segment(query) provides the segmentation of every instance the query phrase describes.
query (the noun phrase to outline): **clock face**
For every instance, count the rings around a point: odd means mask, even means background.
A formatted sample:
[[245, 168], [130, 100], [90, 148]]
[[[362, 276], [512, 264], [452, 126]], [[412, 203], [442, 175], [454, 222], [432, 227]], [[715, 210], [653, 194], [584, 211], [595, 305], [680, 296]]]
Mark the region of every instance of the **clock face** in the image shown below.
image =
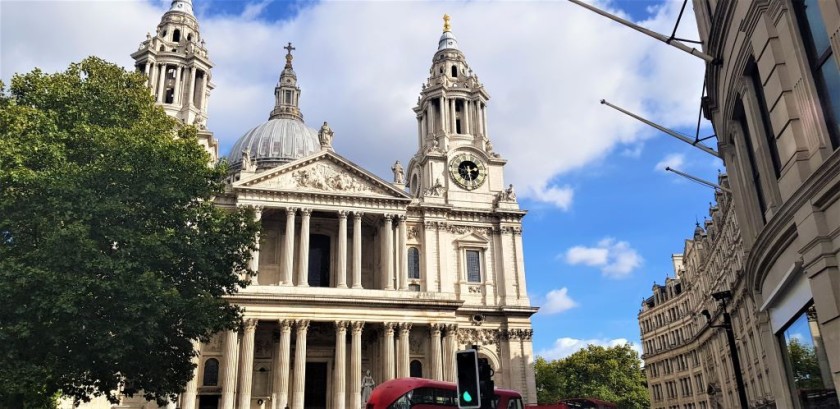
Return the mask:
[[450, 160], [449, 165], [450, 175], [455, 183], [461, 187], [468, 190], [472, 190], [481, 186], [486, 178], [487, 170], [480, 158], [468, 153], [464, 153], [456, 156]]

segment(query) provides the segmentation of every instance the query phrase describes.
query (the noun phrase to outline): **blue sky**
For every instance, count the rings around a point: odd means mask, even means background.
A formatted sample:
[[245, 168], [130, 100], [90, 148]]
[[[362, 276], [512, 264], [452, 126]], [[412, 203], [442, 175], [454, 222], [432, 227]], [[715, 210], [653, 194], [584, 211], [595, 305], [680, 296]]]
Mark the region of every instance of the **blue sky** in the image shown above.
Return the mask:
[[[453, 16], [453, 30], [468, 61], [491, 95], [488, 117], [490, 136], [496, 150], [507, 160], [506, 182], [515, 183], [521, 207], [529, 210], [523, 234], [529, 295], [544, 309], [533, 317], [535, 352], [550, 358], [564, 356], [589, 342], [609, 344], [628, 340], [638, 344], [639, 332], [636, 318], [641, 300], [650, 294], [652, 284], [672, 273], [670, 254], [680, 252], [696, 221], [706, 217], [713, 190], [660, 170], [666, 164], [712, 181], [723, 164], [710, 156], [597, 103], [601, 97], [693, 136], [698, 112], [703, 70], [702, 61], [566, 2], [311, 2], [194, 0], [202, 32], [215, 65], [208, 126], [220, 141], [224, 155], [239, 135], [265, 120], [272, 106], [273, 85], [282, 67], [283, 44], [296, 43], [295, 66], [302, 89], [301, 108], [310, 126], [327, 119], [336, 133], [336, 152], [386, 178], [395, 159], [406, 162], [417, 148], [413, 106], [434, 54], [444, 11]], [[129, 55], [157, 24], [168, 1], [143, 2], [38, 2], [4, 1], [0, 37], [0, 77], [6, 82], [13, 73], [38, 68], [58, 70], [93, 53], [130, 68]], [[682, 2], [614, 1], [597, 4], [669, 35]], [[690, 3], [682, 20], [680, 36], [697, 39]], [[705, 124], [701, 136], [712, 134]]]

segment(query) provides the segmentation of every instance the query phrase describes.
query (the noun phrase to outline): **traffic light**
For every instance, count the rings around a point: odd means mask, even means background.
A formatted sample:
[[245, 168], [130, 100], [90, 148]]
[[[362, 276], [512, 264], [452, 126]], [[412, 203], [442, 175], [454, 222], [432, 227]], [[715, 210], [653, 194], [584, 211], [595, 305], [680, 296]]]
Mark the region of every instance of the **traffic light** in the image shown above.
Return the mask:
[[480, 394], [483, 398], [485, 404], [484, 406], [489, 408], [491, 406], [490, 402], [494, 399], [495, 393], [495, 385], [492, 379], [494, 372], [487, 358], [478, 358], [479, 384]]
[[481, 395], [479, 385], [479, 372], [477, 351], [474, 349], [456, 351], [458, 407], [465, 409], [477, 409], [481, 408]]

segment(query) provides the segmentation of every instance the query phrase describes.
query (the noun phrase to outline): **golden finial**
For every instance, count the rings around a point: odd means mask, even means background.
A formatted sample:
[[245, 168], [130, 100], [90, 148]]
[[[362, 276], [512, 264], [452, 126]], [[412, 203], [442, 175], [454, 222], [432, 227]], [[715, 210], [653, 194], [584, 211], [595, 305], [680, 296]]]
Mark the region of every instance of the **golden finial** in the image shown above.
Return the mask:
[[445, 13], [443, 17], [444, 23], [443, 31], [446, 32], [450, 32], [451, 30], [450, 19], [451, 19], [449, 15]]

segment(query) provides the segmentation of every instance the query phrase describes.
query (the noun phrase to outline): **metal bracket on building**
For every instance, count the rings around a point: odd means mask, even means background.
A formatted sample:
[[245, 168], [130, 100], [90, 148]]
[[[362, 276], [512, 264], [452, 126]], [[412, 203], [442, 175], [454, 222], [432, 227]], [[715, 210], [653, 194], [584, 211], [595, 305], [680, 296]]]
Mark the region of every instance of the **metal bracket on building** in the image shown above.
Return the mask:
[[709, 147], [700, 143], [696, 136], [694, 141], [691, 138], [672, 130], [641, 117], [608, 102], [602, 98], [601, 104], [606, 105], [638, 120], [652, 127], [691, 145], [707, 153], [716, 157], [721, 158], [720, 154], [716, 151]]
[[[706, 62], [712, 64], [718, 62], [715, 58], [695, 48], [685, 45], [682, 41], [697, 43], [700, 42], [689, 41], [681, 39], [675, 38], [673, 34], [669, 37], [640, 26], [622, 18], [606, 12], [579, 0], [568, 0], [571, 2], [626, 26], [656, 39], [674, 47], [680, 50], [702, 59]], [[684, 2], [683, 8], [686, 6]], [[680, 22], [678, 18], [677, 24]], [[675, 26], [674, 32], [677, 30]], [[680, 16], [682, 15], [682, 10]]]
[[708, 186], [726, 193], [731, 195], [731, 190], [706, 180], [693, 176], [667, 166], [664, 170], [669, 171], [693, 181], [694, 181], [700, 184]]

